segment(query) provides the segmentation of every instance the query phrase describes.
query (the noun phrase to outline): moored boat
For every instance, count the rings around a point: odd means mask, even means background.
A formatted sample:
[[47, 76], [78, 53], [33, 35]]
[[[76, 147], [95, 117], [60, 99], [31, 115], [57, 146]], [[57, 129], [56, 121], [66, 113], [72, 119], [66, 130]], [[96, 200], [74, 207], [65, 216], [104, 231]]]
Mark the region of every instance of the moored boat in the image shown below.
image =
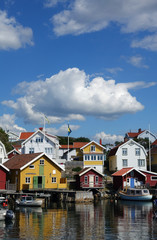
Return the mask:
[[29, 206], [34, 207], [41, 207], [43, 202], [42, 199], [35, 199], [31, 196], [22, 196], [21, 199], [16, 200], [16, 204], [19, 206], [20, 206], [31, 207]]
[[143, 201], [150, 201], [152, 199], [153, 195], [151, 194], [150, 193], [148, 189], [144, 188], [129, 188], [119, 191], [119, 195], [120, 199], [125, 200]]

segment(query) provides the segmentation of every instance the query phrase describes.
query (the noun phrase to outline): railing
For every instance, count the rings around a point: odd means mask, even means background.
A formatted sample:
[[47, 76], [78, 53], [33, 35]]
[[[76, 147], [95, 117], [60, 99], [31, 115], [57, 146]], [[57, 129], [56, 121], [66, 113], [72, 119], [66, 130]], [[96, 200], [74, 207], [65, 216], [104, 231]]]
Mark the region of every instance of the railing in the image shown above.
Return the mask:
[[81, 188], [104, 188], [104, 186], [105, 186], [103, 182], [96, 183], [92, 182], [88, 183], [82, 183], [80, 184]]
[[17, 185], [16, 184], [12, 184], [8, 182], [6, 182], [6, 190], [16, 191]]

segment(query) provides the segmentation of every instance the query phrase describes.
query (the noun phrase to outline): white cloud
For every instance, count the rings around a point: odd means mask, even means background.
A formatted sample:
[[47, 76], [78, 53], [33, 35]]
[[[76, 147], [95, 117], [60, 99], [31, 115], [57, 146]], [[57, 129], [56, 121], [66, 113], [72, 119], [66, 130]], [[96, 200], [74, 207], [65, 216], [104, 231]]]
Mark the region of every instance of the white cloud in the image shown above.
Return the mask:
[[32, 41], [33, 34], [31, 28], [25, 27], [16, 22], [15, 18], [11, 17], [11, 18], [8, 17], [6, 12], [0, 10], [0, 49], [4, 50], [13, 49], [18, 49], [26, 46], [27, 45], [33, 45], [33, 39]]
[[139, 55], [134, 55], [136, 56], [127, 57], [129, 58], [123, 57], [125, 58], [127, 62], [136, 67], [140, 68], [144, 68], [148, 69], [149, 68], [148, 65], [144, 64], [144, 58], [143, 57]]
[[117, 72], [121, 71], [119, 72], [123, 71], [123, 69], [119, 67], [114, 67], [116, 68], [105, 68], [106, 71], [112, 74], [117, 74]]
[[1, 116], [0, 117], [0, 126], [3, 130], [7, 131], [6, 130], [14, 131], [13, 132], [18, 134], [22, 131], [26, 131], [27, 130], [21, 127], [16, 124], [15, 123], [16, 119], [15, 115], [5, 114]]
[[102, 144], [113, 144], [117, 141], [119, 142], [124, 141], [124, 136], [119, 135], [115, 135], [107, 134], [104, 132], [99, 132], [101, 133], [97, 133], [94, 137], [94, 138], [98, 143], [100, 139], [102, 140]]
[[153, 51], [157, 51], [157, 34], [155, 34], [147, 36], [142, 39], [136, 40], [133, 41], [131, 45], [131, 46], [135, 48], [139, 47], [137, 48], [142, 48]]
[[55, 6], [59, 3], [63, 3], [67, 1], [68, 0], [45, 0], [44, 5], [44, 6], [49, 8], [50, 7], [54, 7]]
[[3, 101], [2, 103], [10, 107], [14, 110], [16, 116], [24, 119], [25, 123], [42, 123], [43, 112], [47, 116], [52, 123], [61, 122], [69, 120], [84, 120], [86, 116], [92, 116], [107, 119], [115, 119], [125, 114], [135, 113], [143, 109], [145, 107], [135, 99], [137, 98], [133, 96], [127, 90], [138, 86], [142, 88], [147, 84], [143, 82], [125, 83], [116, 84], [115, 80], [105, 80], [101, 77], [97, 77], [89, 81], [89, 76], [77, 68], [70, 68], [64, 71], [61, 71], [57, 74], [52, 76], [44, 81], [37, 81], [26, 83], [28, 84], [22, 83], [16, 88], [16, 92], [24, 95], [14, 101]]
[[[58, 129], [54, 128], [49, 128], [47, 124], [46, 128], [46, 131], [51, 134], [61, 136], [66, 136], [68, 133], [68, 125], [66, 124], [61, 125]], [[78, 125], [70, 125], [70, 127], [72, 131], [72, 132], [79, 129], [81, 127]]]
[[[157, 50], [157, 39], [156, 35], [157, 29], [157, 4], [156, 0], [126, 0], [112, 0], [108, 1], [100, 0], [76, 0], [72, 1], [69, 1], [69, 5], [61, 11], [53, 16], [51, 20], [54, 26], [54, 30], [55, 34], [59, 36], [69, 34], [77, 35], [92, 32], [99, 31], [106, 28], [113, 23], [117, 24], [121, 30], [122, 33], [137, 33], [142, 31], [145, 35], [149, 32], [153, 33], [154, 31], [155, 35], [149, 36], [144, 37], [143, 40], [136, 40], [132, 42], [132, 47], [139, 47], [152, 50]], [[49, 0], [49, 5], [50, 3], [54, 6], [55, 5], [51, 3], [60, 2], [62, 1]]]

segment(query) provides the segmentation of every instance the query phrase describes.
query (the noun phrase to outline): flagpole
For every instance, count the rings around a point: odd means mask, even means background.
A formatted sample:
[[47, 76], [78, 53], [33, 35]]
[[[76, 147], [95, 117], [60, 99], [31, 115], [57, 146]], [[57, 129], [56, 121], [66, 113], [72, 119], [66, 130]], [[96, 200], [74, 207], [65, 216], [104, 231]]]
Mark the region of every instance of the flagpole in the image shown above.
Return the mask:
[[69, 133], [68, 136], [68, 156], [67, 160], [69, 161]]
[[151, 171], [151, 155], [150, 142], [150, 123], [149, 125], [149, 171]]

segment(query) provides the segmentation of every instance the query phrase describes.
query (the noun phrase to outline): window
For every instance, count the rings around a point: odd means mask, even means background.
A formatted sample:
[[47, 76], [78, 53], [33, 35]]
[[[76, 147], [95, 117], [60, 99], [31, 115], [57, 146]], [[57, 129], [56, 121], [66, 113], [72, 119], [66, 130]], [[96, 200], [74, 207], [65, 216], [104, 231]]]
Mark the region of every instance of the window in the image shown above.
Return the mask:
[[98, 184], [99, 178], [100, 177], [96, 176], [95, 181], [96, 184]]
[[91, 160], [93, 160], [93, 154], [91, 157]]
[[91, 145], [91, 152], [95, 152], [95, 145]]
[[56, 183], [56, 177], [52, 177], [52, 183]]
[[126, 159], [122, 159], [122, 166], [124, 167], [128, 166], [128, 160]]
[[138, 159], [138, 166], [140, 167], [144, 167], [145, 165], [145, 160], [143, 159]]
[[2, 163], [2, 158], [0, 158], [0, 163]]
[[37, 144], [39, 142], [43, 142], [43, 138], [39, 137], [37, 137], [36, 140]]
[[151, 180], [155, 180], [156, 181], [157, 180], [157, 176], [151, 176]]
[[122, 148], [122, 155], [125, 156], [127, 155], [127, 148]]
[[34, 153], [34, 148], [29, 148], [29, 152], [30, 154]]
[[40, 165], [44, 165], [44, 159], [40, 159]]
[[50, 154], [52, 154], [53, 151], [52, 148], [45, 148], [45, 153]]
[[96, 155], [94, 155], [94, 160], [96, 160]]
[[29, 167], [30, 169], [34, 169], [35, 168], [34, 165], [30, 165]]
[[140, 148], [135, 148], [135, 154], [136, 156], [140, 156]]
[[88, 183], [88, 177], [86, 175], [84, 178], [84, 182], [87, 183]]
[[26, 177], [25, 179], [25, 183], [29, 184], [30, 182], [30, 177]]
[[85, 160], [88, 160], [88, 156], [86, 154], [85, 156]]
[[52, 173], [55, 174], [56, 174], [56, 170], [53, 170]]

